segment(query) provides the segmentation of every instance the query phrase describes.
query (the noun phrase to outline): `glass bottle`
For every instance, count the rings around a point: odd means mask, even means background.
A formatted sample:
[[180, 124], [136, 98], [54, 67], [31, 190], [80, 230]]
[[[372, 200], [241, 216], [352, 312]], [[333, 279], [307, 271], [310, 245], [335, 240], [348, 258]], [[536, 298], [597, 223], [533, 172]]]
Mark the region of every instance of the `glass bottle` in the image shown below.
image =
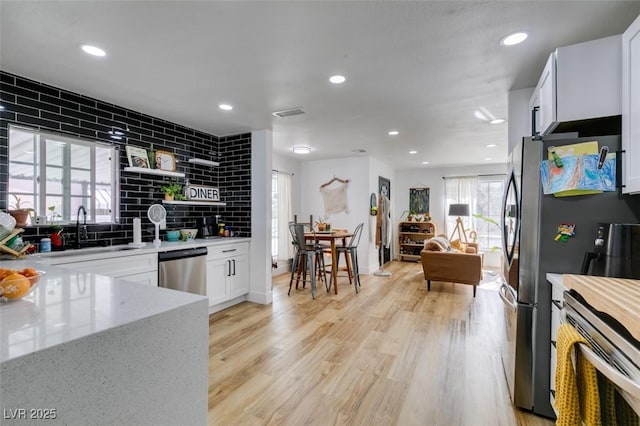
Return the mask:
[[189, 190], [189, 180], [187, 179], [183, 187], [183, 192], [184, 200], [189, 200], [190, 191]]

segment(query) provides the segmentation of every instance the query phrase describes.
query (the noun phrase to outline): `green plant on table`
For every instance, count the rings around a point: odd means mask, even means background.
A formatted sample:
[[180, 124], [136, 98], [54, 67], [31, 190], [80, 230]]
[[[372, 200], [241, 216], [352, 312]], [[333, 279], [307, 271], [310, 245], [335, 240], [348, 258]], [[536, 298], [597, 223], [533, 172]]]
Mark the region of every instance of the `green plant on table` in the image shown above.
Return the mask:
[[330, 228], [330, 224], [325, 221], [329, 218], [325, 218], [321, 217], [318, 221], [315, 222], [316, 228], [319, 231], [324, 231], [329, 229]]

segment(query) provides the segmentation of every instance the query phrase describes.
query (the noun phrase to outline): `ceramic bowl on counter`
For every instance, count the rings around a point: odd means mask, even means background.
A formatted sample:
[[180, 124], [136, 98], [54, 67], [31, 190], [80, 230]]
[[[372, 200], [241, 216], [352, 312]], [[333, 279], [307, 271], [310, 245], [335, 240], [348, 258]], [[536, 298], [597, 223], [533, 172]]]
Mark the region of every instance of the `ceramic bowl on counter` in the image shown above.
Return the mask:
[[167, 241], [172, 242], [178, 241], [180, 238], [181, 234], [180, 230], [168, 230], [166, 233], [166, 237]]
[[180, 237], [182, 241], [194, 240], [197, 234], [197, 229], [181, 229], [180, 232]]

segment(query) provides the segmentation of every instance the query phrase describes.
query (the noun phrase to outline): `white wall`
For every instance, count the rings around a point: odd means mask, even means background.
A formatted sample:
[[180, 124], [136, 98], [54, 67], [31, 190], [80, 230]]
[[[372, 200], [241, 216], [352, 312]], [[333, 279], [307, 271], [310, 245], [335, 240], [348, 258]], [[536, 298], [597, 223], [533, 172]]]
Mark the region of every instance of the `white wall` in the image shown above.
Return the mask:
[[272, 130], [267, 130], [252, 132], [251, 155], [251, 227], [250, 262], [250, 290], [247, 300], [258, 303], [268, 304], [272, 301], [271, 278], [271, 195], [272, 151]]
[[524, 136], [530, 136], [532, 132], [530, 126], [530, 113], [528, 103], [535, 88], [526, 88], [524, 89], [513, 90], [508, 93], [508, 153], [510, 153], [517, 144], [521, 141]]
[[[396, 225], [401, 219], [402, 212], [409, 209], [409, 188], [414, 187], [426, 187], [430, 188], [430, 213], [432, 220], [435, 224], [437, 233], [443, 233], [445, 224], [444, 181], [443, 177], [466, 176], [473, 176], [495, 174], [506, 174], [507, 170], [507, 164], [491, 164], [484, 165], [444, 168], [429, 168], [395, 171], [395, 186], [392, 181], [392, 197], [396, 200], [393, 204]], [[397, 242], [395, 246], [397, 251]]]
[[308, 161], [302, 162], [300, 169], [300, 208], [297, 212], [299, 221], [304, 222], [308, 221], [309, 215], [313, 215], [314, 223], [321, 217], [325, 217], [324, 206], [322, 196], [319, 190], [320, 186], [335, 177], [342, 179], [349, 179], [347, 194], [349, 213], [342, 212], [328, 216], [328, 221], [332, 227], [354, 230], [359, 223], [364, 222], [363, 234], [359, 244], [358, 253], [360, 272], [364, 274], [370, 273], [368, 262], [371, 249], [368, 237], [369, 233], [369, 200], [370, 190], [369, 157], [352, 157], [328, 160]]

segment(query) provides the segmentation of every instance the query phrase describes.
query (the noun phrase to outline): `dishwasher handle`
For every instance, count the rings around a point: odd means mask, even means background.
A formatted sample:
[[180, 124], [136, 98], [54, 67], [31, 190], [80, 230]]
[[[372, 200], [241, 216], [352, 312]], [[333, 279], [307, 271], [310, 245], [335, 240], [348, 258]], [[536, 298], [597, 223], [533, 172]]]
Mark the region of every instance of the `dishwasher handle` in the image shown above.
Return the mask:
[[206, 256], [208, 252], [206, 247], [198, 247], [186, 249], [161, 252], [158, 253], [158, 261], [161, 262], [194, 257], [202, 256]]

